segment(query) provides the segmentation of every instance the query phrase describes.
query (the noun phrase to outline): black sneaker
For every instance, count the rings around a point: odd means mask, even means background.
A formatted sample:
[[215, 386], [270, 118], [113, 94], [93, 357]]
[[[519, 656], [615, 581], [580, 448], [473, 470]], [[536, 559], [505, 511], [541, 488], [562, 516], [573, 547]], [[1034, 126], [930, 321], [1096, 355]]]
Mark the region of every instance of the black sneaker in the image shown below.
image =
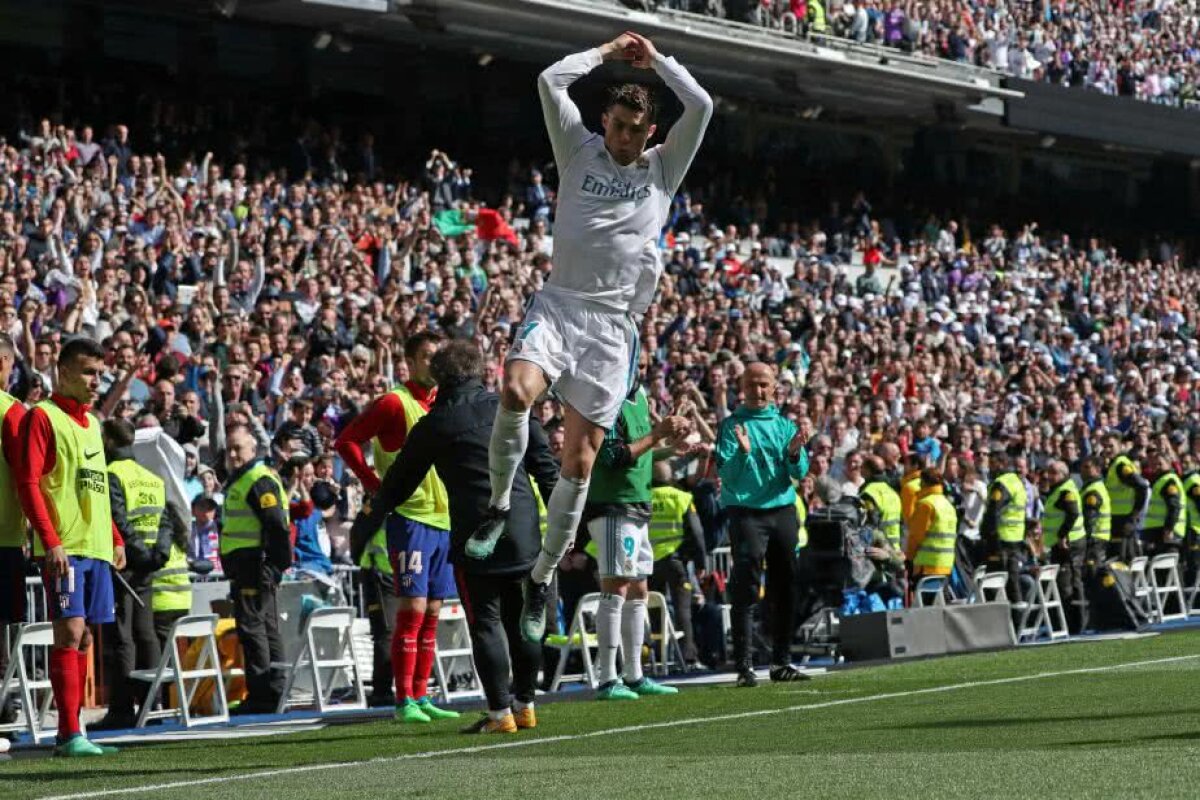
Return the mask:
[[758, 683], [757, 677], [752, 667], [748, 665], [738, 666], [737, 673], [736, 687], [751, 688], [757, 687]]
[[499, 539], [505, 531], [508, 519], [508, 510], [503, 510], [493, 507], [489, 507], [481, 521], [464, 546], [464, 552], [467, 557], [479, 560], [485, 559], [491, 556]]
[[390, 708], [394, 707], [396, 703], [394, 694], [390, 693], [384, 694], [372, 694], [368, 695], [367, 700], [368, 707], [373, 708], [385, 707]]
[[783, 665], [775, 665], [770, 668], [769, 673], [771, 682], [783, 682], [806, 681], [811, 680], [811, 676], [806, 673], [799, 670], [790, 664]]
[[108, 731], [133, 729], [136, 724], [136, 716], [131, 713], [114, 712], [110, 710], [102, 719], [95, 723], [88, 726], [88, 731]]
[[537, 583], [527, 576], [523, 582], [523, 605], [520, 620], [520, 627], [522, 638], [531, 643], [540, 643], [544, 637], [545, 629], [545, 615], [549, 585]]

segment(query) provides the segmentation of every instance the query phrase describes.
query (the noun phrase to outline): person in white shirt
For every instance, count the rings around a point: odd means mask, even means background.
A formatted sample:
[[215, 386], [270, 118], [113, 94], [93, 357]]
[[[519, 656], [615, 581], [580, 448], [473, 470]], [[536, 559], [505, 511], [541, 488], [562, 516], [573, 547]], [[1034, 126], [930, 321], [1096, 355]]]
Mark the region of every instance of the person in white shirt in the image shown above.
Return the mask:
[[[490, 440], [489, 469], [492, 491], [488, 513], [464, 547], [467, 557], [488, 558], [504, 530], [514, 475], [527, 447], [529, 407], [551, 386], [564, 404], [564, 443], [561, 475], [547, 504], [547, 530], [543, 547], [526, 586], [521, 635], [539, 642], [543, 634], [546, 591], [557, 564], [571, 544], [584, 507], [592, 466], [607, 429], [612, 428], [637, 371], [639, 321], [652, 301], [662, 269], [657, 242], [674, 197], [698, 149], [714, 107], [710, 96], [675, 59], [660, 55], [648, 38], [627, 32], [598, 48], [570, 55], [543, 71], [537, 83], [559, 176], [554, 234], [554, 266], [544, 287], [533, 296], [505, 363], [500, 402]], [[635, 68], [654, 70], [681, 101], [684, 111], [662, 143], [647, 150], [646, 143], [656, 133], [654, 100], [643, 85], [627, 84], [612, 88], [602, 117], [603, 135], [589, 132], [568, 92], [569, 85], [607, 60], [630, 61]]]

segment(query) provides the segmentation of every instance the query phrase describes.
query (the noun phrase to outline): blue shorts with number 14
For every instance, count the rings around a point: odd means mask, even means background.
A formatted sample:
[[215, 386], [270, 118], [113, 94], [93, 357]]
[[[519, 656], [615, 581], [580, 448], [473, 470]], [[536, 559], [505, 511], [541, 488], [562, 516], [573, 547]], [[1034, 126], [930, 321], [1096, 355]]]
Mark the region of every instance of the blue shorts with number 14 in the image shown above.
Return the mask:
[[395, 592], [398, 597], [419, 597], [437, 599], [455, 597], [457, 593], [453, 569], [449, 559], [450, 533], [392, 513], [387, 519], [386, 528], [388, 555], [393, 569]]

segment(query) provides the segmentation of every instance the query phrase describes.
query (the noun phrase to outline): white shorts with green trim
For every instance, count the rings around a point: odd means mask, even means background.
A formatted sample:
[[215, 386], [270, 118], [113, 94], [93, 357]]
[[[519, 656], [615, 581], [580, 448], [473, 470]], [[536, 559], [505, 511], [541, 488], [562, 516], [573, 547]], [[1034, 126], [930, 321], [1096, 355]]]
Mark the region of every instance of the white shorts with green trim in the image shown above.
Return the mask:
[[649, 538], [649, 522], [625, 516], [606, 515], [592, 519], [587, 524], [592, 541], [596, 543], [599, 574], [603, 578], [644, 579], [652, 575], [654, 562], [653, 550]]

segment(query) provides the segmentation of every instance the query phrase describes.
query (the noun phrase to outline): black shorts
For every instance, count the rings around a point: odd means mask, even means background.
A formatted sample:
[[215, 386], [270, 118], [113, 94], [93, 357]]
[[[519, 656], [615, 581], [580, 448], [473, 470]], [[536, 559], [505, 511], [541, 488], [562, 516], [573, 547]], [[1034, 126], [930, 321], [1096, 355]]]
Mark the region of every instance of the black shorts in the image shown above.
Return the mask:
[[0, 547], [0, 623], [21, 623], [26, 621], [25, 557], [21, 548], [7, 547]]

